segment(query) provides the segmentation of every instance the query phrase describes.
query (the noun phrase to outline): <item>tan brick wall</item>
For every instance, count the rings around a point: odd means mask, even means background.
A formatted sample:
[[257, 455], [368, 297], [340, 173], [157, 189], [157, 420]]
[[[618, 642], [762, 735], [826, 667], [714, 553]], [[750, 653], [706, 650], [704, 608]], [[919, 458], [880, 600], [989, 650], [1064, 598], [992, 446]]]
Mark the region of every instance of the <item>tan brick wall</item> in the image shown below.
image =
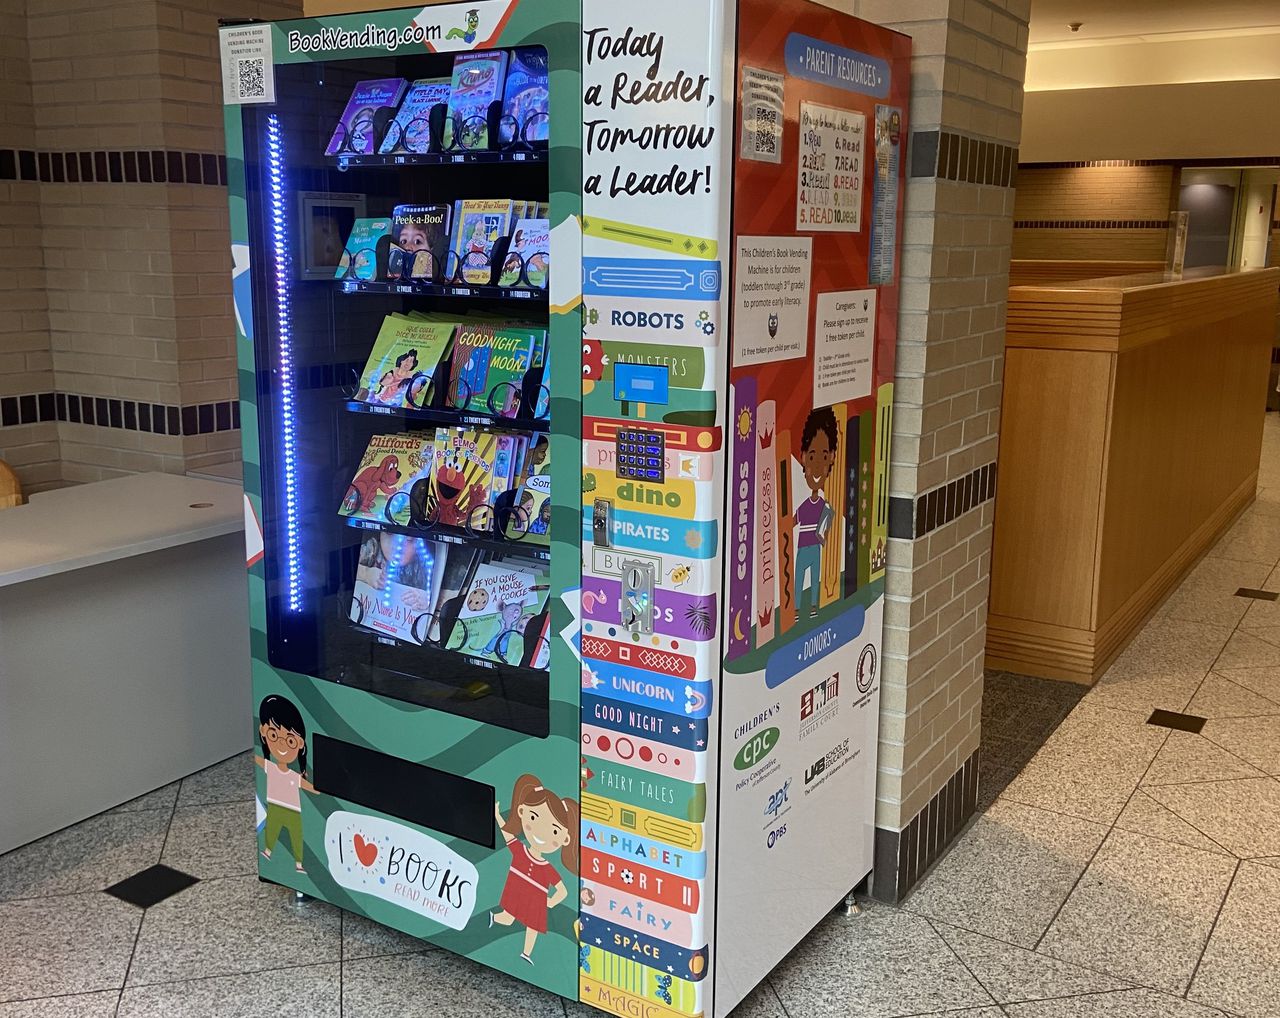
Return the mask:
[[[230, 400], [237, 396], [226, 190], [218, 185], [174, 183], [19, 183], [0, 189], [5, 215], [0, 235], [6, 282], [1, 287], [0, 394], [50, 390], [182, 406]], [[224, 148], [217, 24], [219, 18], [284, 18], [300, 16], [302, 0], [39, 0], [0, 0], [0, 80], [19, 101], [3, 104], [4, 144], [46, 151], [150, 150], [221, 154]], [[79, 482], [130, 470], [180, 471], [239, 459], [239, 432], [185, 438], [63, 422], [55, 430], [61, 438], [62, 477]], [[24, 443], [24, 456], [51, 448], [43, 438]], [[24, 437], [0, 432], [0, 451]]]
[[[929, 177], [909, 179], [906, 198], [890, 492], [893, 497], [913, 500], [996, 460], [1005, 315], [1014, 208], [1012, 189]], [[988, 500], [922, 537], [889, 541], [876, 826], [891, 831], [903, 830], [978, 749], [993, 504]], [[1030, 0], [860, 0], [856, 12], [913, 36], [912, 132], [940, 130], [1006, 146], [1018, 145]]]
[[[1173, 166], [1102, 166], [1076, 167], [1026, 167], [1019, 170], [1015, 222], [1085, 222], [1095, 220], [1122, 221], [1166, 221], [1170, 213], [1174, 172]], [[1039, 259], [1160, 260], [1165, 256], [1166, 236], [1163, 228], [1122, 229], [1058, 228], [1014, 228], [1013, 258]]]
[[[34, 394], [53, 390], [54, 374], [48, 326], [41, 211], [41, 185], [30, 181], [4, 181], [0, 183], [0, 397]], [[27, 0], [0, 0], [0, 140], [5, 147], [30, 148], [35, 145], [35, 122], [27, 32]], [[62, 482], [57, 427], [52, 423], [4, 427], [0, 423], [0, 457], [14, 468], [27, 492], [56, 486]]]

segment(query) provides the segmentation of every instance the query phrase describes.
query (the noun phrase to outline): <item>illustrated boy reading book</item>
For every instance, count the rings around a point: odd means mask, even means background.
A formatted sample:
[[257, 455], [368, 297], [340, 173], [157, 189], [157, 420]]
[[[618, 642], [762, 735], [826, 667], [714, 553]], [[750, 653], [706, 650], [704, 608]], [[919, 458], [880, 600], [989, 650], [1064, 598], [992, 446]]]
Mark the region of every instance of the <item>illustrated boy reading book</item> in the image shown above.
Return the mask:
[[796, 543], [797, 618], [803, 618], [807, 606], [808, 618], [817, 616], [822, 553], [835, 514], [826, 499], [824, 489], [835, 463], [838, 438], [838, 427], [833, 410], [825, 407], [812, 410], [807, 418], [802, 432], [800, 458], [805, 483], [810, 491], [809, 497], [798, 505], [793, 515]]

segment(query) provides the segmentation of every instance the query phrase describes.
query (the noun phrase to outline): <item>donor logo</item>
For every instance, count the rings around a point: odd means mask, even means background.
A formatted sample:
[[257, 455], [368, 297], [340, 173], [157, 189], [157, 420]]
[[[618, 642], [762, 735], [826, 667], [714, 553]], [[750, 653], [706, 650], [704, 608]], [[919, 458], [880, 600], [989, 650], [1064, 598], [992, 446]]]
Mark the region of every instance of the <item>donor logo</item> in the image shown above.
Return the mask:
[[806, 769], [804, 779], [806, 790], [813, 783], [821, 784], [823, 780], [838, 770], [849, 757], [850, 747], [850, 740], [846, 738], [840, 742], [823, 756]]
[[329, 873], [340, 886], [370, 895], [435, 920], [455, 930], [463, 930], [475, 910], [478, 872], [473, 864], [437, 840], [421, 832], [386, 819], [339, 810], [328, 817], [324, 836]]
[[752, 735], [744, 744], [735, 757], [734, 762], [735, 769], [740, 771], [752, 769], [767, 759], [776, 746], [780, 737], [780, 730], [775, 727], [771, 727]]
[[840, 677], [838, 671], [802, 693], [800, 700], [800, 719], [799, 737], [802, 741], [839, 714], [839, 695]]

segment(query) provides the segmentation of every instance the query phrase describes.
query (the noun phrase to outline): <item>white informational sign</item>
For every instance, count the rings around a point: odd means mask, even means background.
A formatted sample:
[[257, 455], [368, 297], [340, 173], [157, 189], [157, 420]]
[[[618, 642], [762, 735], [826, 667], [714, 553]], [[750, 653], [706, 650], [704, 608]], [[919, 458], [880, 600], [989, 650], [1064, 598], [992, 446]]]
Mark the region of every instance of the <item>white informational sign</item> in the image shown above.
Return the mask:
[[867, 289], [821, 293], [817, 295], [814, 325], [814, 407], [821, 407], [869, 396], [873, 388], [873, 361], [875, 334], [877, 290]]
[[221, 30], [220, 40], [224, 103], [230, 105], [275, 103], [275, 89], [271, 25], [262, 23], [228, 27]]
[[736, 366], [769, 363], [803, 357], [807, 354], [812, 250], [812, 238], [753, 236], [738, 236], [736, 240], [736, 263], [733, 320], [733, 361]]
[[340, 810], [328, 816], [324, 835], [329, 874], [342, 887], [370, 895], [435, 920], [452, 929], [463, 930], [475, 909], [479, 876], [476, 866], [446, 845], [420, 831], [383, 818]]
[[800, 108], [800, 155], [797, 180], [797, 208], [796, 229], [801, 232], [860, 232], [862, 227], [863, 170], [866, 117], [863, 113], [803, 102]]

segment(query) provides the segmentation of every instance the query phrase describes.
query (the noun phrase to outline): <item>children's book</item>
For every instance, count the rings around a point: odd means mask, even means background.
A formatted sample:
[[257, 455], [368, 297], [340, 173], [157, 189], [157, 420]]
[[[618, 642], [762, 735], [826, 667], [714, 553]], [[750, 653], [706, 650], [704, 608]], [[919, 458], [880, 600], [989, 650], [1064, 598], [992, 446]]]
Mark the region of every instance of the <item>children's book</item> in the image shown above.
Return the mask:
[[489, 284], [491, 277], [491, 262], [494, 245], [502, 237], [507, 235], [512, 219], [513, 202], [509, 199], [490, 200], [460, 200], [456, 206], [451, 246], [461, 259], [462, 277], [465, 282], [480, 285]]
[[426, 78], [416, 80], [409, 86], [393, 122], [379, 148], [380, 154], [401, 153], [426, 153], [430, 147], [429, 117], [434, 106], [448, 103], [451, 87], [449, 78]]
[[437, 277], [444, 269], [449, 242], [452, 207], [446, 203], [425, 205], [399, 205], [393, 209], [391, 234], [394, 244], [408, 254], [410, 263], [404, 275], [408, 277], [429, 279]]
[[362, 81], [356, 85], [326, 149], [325, 155], [348, 154], [371, 154], [375, 151], [376, 137], [375, 121], [378, 109], [398, 107], [408, 83], [403, 77]]
[[479, 327], [463, 324], [459, 328], [454, 348], [451, 388], [448, 395], [450, 405], [460, 409], [486, 412], [488, 394], [487, 381], [491, 347], [489, 341], [490, 331], [484, 327]]
[[419, 646], [428, 640], [434, 622], [433, 615], [440, 592], [448, 546], [442, 543], [385, 531], [369, 533], [361, 547], [349, 617], [359, 625]]
[[356, 400], [370, 404], [391, 407], [425, 407], [431, 395], [431, 383], [436, 369], [450, 345], [456, 327], [451, 323], [421, 321], [414, 317], [392, 313], [384, 320], [362, 374]]
[[486, 403], [491, 412], [503, 417], [514, 417], [520, 406], [524, 379], [532, 364], [538, 341], [539, 330], [513, 327], [492, 329], [491, 350], [488, 367]]
[[492, 501], [510, 489], [515, 465], [515, 458], [518, 452], [518, 437], [510, 435], [497, 435], [496, 440], [494, 462], [491, 487]]
[[392, 227], [392, 221], [388, 218], [357, 218], [353, 225], [334, 276], [339, 279], [349, 276], [363, 280], [374, 280], [377, 276], [377, 246], [380, 238], [389, 234]]
[[469, 150], [488, 148], [488, 110], [491, 103], [502, 98], [509, 54], [505, 51], [460, 52], [454, 60], [445, 137], [447, 148], [456, 143]]
[[519, 395], [524, 376], [529, 368], [536, 341], [536, 330], [465, 324], [459, 328], [454, 361], [455, 395], [469, 394], [465, 408], [477, 412], [492, 412], [502, 416], [514, 416], [519, 405]]
[[529, 475], [521, 486], [515, 501], [517, 511], [511, 514], [507, 524], [507, 536], [512, 539], [520, 539], [533, 543], [548, 545], [552, 505], [551, 500], [551, 477], [549, 473]]
[[430, 477], [436, 442], [433, 432], [411, 433], [372, 436], [339, 507], [339, 515], [350, 519], [407, 526], [411, 522], [410, 497], [413, 485], [421, 479]]
[[481, 522], [477, 509], [490, 503], [497, 436], [489, 432], [466, 429], [440, 428], [435, 433], [435, 467], [432, 474], [428, 510], [432, 522], [455, 527]]
[[550, 444], [548, 436], [540, 435], [533, 439], [524, 466], [524, 474], [526, 478], [542, 474], [550, 474], [551, 467], [550, 456]]
[[451, 643], [466, 653], [491, 660], [518, 664], [524, 652], [524, 628], [546, 601], [548, 588], [546, 574], [496, 561], [478, 565], [468, 587], [457, 618], [464, 625], [456, 627]]
[[443, 563], [438, 579], [433, 588], [433, 617], [429, 630], [429, 638], [432, 643], [439, 644], [445, 641], [446, 631], [442, 623], [451, 622], [452, 614], [460, 605], [460, 600], [455, 602], [466, 588], [471, 573], [480, 553], [461, 544], [442, 544], [442, 549], [448, 549], [436, 560]]
[[548, 71], [547, 51], [541, 47], [517, 47], [512, 54], [504, 88], [504, 114], [515, 119], [520, 138], [526, 141], [545, 141], [548, 137], [549, 121], [546, 116], [549, 108]]
[[[499, 279], [499, 285], [511, 287], [520, 286], [542, 289], [546, 287], [548, 280], [550, 252], [549, 223], [546, 219], [522, 218], [517, 220], [513, 229], [509, 252], [520, 255], [519, 263], [509, 259]], [[524, 273], [518, 272], [522, 264]]]

